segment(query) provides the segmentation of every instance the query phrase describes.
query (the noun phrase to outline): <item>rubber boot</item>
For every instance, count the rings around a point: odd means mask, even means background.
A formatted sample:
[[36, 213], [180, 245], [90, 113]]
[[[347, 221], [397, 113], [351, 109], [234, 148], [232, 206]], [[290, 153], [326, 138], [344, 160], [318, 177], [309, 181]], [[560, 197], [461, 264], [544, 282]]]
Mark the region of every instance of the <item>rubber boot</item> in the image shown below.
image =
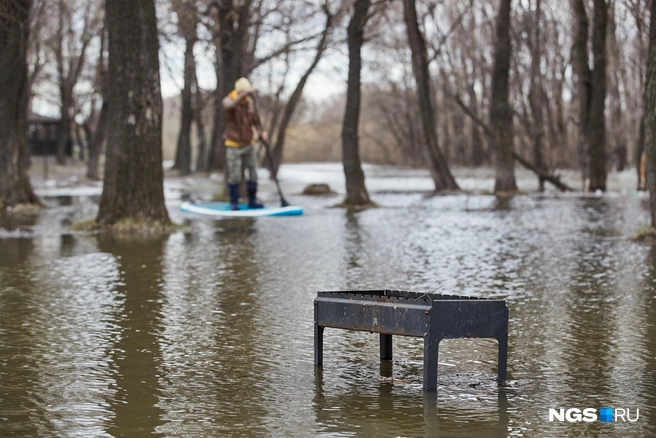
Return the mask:
[[231, 210], [239, 210], [239, 184], [228, 184], [230, 202], [230, 206]]
[[247, 190], [249, 202], [248, 204], [249, 208], [254, 209], [259, 209], [265, 207], [263, 205], [257, 202], [257, 182], [249, 181], [247, 183]]

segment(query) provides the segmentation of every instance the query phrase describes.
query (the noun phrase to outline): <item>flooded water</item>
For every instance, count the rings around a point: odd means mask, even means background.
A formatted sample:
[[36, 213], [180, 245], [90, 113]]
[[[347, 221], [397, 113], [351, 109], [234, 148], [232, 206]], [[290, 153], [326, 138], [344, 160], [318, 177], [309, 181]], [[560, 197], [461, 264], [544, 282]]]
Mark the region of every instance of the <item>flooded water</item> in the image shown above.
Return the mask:
[[[98, 187], [40, 192], [50, 208], [38, 214], [0, 217], [0, 436], [446, 436], [648, 436], [656, 433], [656, 248], [627, 240], [648, 221], [647, 197], [632, 195], [626, 174], [610, 182], [619, 190], [602, 196], [565, 195], [552, 192], [500, 198], [487, 194], [429, 196], [430, 180], [423, 171], [366, 167], [368, 189], [380, 208], [354, 213], [330, 207], [342, 197], [312, 198], [297, 195], [306, 182], [328, 182], [337, 192], [344, 189], [339, 165], [289, 165], [281, 173], [285, 198], [306, 208], [303, 217], [211, 220], [180, 214], [176, 191], [189, 182], [167, 183], [168, 208], [174, 221], [189, 223], [190, 230], [162, 238], [126, 238], [70, 232], [69, 224], [95, 215]], [[438, 392], [422, 393], [423, 343], [418, 338], [394, 337], [394, 361], [380, 363], [378, 335], [326, 328], [323, 369], [313, 367], [313, 300], [319, 290], [397, 289], [427, 291], [452, 280], [438, 292], [506, 299], [510, 313], [508, 386], [496, 386], [496, 342], [479, 338], [441, 342]], [[549, 422], [548, 408], [603, 408], [640, 409], [638, 422]], [[460, 172], [457, 180], [469, 189], [491, 190], [490, 175]], [[520, 172], [520, 188], [531, 191], [536, 182]], [[265, 185], [263, 197], [269, 204], [277, 202], [272, 185]]]

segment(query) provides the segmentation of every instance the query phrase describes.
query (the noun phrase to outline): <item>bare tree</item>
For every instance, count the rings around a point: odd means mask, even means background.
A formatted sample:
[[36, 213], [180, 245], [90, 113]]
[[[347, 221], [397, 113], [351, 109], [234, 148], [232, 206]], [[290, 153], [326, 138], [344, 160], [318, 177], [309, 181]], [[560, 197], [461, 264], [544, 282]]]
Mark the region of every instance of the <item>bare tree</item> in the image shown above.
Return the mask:
[[343, 164], [346, 181], [346, 198], [344, 202], [347, 205], [365, 205], [371, 203], [365, 184], [365, 178], [362, 170], [359, 152], [359, 135], [358, 131], [360, 112], [361, 78], [361, 49], [364, 42], [364, 30], [368, 17], [371, 0], [355, 0], [353, 14], [347, 28], [349, 61], [346, 109], [345, 108], [342, 130], [342, 144]]
[[109, 41], [109, 90], [108, 95], [110, 110], [109, 133], [104, 183], [97, 220], [98, 224], [111, 225], [125, 219], [169, 223], [169, 217], [164, 203], [162, 157], [162, 105], [158, 53], [159, 47], [156, 14], [154, 0], [106, 0], [106, 18]]
[[107, 47], [106, 40], [106, 26], [104, 26], [100, 33], [100, 46], [98, 60], [96, 66], [96, 78], [95, 85], [96, 91], [102, 100], [102, 104], [95, 128], [90, 136], [88, 145], [89, 153], [86, 176], [90, 180], [99, 180], [98, 167], [99, 161], [107, 135], [107, 128], [109, 116], [108, 91], [108, 75], [105, 56], [105, 52]]
[[212, 4], [216, 9], [216, 17], [214, 31], [214, 41], [216, 57], [216, 79], [217, 85], [214, 98], [214, 117], [211, 144], [211, 150], [208, 164], [210, 169], [223, 170], [225, 166], [225, 147], [223, 139], [225, 124], [222, 101], [232, 88], [235, 81], [245, 74], [245, 64], [248, 57], [248, 31], [250, 24], [251, 6], [252, 0], [245, 0], [240, 5], [231, 0], [224, 0]]
[[514, 172], [513, 149], [513, 113], [509, 103], [509, 86], [510, 64], [512, 48], [510, 38], [511, 16], [511, 0], [500, 0], [500, 5], [496, 23], [496, 38], [494, 52], [494, 63], [492, 79], [492, 93], [489, 117], [493, 135], [492, 140], [495, 153], [495, 192], [513, 192], [517, 190]]
[[606, 128], [605, 113], [607, 61], [606, 56], [606, 44], [608, 9], [605, 0], [594, 0], [593, 43], [594, 69], [592, 73], [592, 89], [590, 101], [590, 109], [586, 134], [587, 146], [589, 157], [589, 163], [590, 191], [600, 190], [605, 191], [607, 174], [606, 167]]
[[29, 19], [33, 0], [13, 0], [5, 3], [0, 11], [0, 91], [0, 151], [0, 206], [13, 207], [19, 204], [40, 204], [33, 190], [27, 174], [24, 156], [26, 152], [26, 128], [27, 106], [29, 98], [27, 56], [26, 49], [29, 37]]
[[[540, 66], [542, 57], [541, 30], [541, 24], [542, 0], [536, 0], [533, 24], [533, 34], [531, 40], [531, 62], [530, 71], [529, 100], [532, 117], [532, 136], [534, 163], [537, 168], [546, 170], [546, 165], [543, 150], [544, 129], [543, 112], [545, 91], [542, 85], [542, 77], [540, 73]], [[539, 183], [539, 191], [544, 191], [544, 179], [538, 177]]]
[[[66, 150], [71, 138], [71, 126], [76, 105], [74, 91], [86, 62], [87, 49], [96, 33], [96, 28], [99, 21], [98, 2], [88, 0], [83, 10], [77, 1], [67, 0], [56, 0], [51, 6], [51, 12], [54, 17], [52, 34], [48, 40], [48, 45], [55, 58], [55, 80], [59, 92], [61, 116], [58, 135], [57, 158], [57, 163], [63, 165], [66, 161]], [[78, 29], [80, 21], [82, 28]]]
[[429, 60], [425, 40], [419, 28], [416, 9], [415, 0], [404, 0], [404, 15], [409, 43], [412, 53], [412, 67], [416, 83], [423, 137], [425, 145], [427, 162], [436, 190], [455, 190], [459, 188], [451, 172], [444, 156], [439, 146], [436, 128], [436, 121], [429, 69]]
[[200, 87], [197, 80], [196, 67], [193, 72], [193, 81], [192, 88], [194, 101], [193, 104], [193, 116], [196, 126], [198, 140], [198, 144], [196, 160], [196, 171], [202, 171], [206, 169], [207, 151], [207, 137], [205, 128], [204, 111], [206, 104], [206, 100]]
[[283, 150], [286, 132], [295, 110], [302, 96], [303, 91], [308, 79], [319, 63], [327, 47], [328, 42], [328, 38], [333, 26], [334, 15], [330, 9], [330, 1], [325, 1], [322, 8], [326, 16], [324, 28], [319, 40], [313, 60], [301, 78], [285, 106], [280, 124], [277, 130], [277, 137], [272, 149], [273, 162], [271, 165], [271, 178], [275, 180], [280, 165], [282, 161]]
[[647, 68], [644, 98], [646, 137], [645, 145], [647, 160], [647, 184], [650, 196], [650, 204], [651, 226], [656, 228], [656, 0], [650, 0], [650, 5], [651, 19], [649, 29], [649, 47], [647, 61]]
[[177, 146], [176, 159], [173, 168], [178, 170], [180, 175], [185, 176], [191, 174], [191, 131], [194, 114], [192, 99], [193, 99], [193, 93], [192, 89], [194, 81], [196, 67], [196, 63], [194, 57], [194, 47], [198, 39], [197, 31], [198, 19], [198, 13], [195, 0], [173, 0], [173, 9], [177, 16], [179, 33], [183, 38], [185, 42], [183, 79], [183, 86], [181, 94], [181, 123]]
[[588, 43], [589, 21], [583, 0], [571, 0], [577, 24], [575, 41], [573, 46], [574, 56], [574, 68], [577, 75], [578, 87], [579, 121], [579, 152], [586, 190], [606, 190], [605, 100], [606, 96], [606, 52], [607, 6], [604, 0], [594, 0], [594, 16], [592, 41], [594, 66], [592, 71], [589, 66]]

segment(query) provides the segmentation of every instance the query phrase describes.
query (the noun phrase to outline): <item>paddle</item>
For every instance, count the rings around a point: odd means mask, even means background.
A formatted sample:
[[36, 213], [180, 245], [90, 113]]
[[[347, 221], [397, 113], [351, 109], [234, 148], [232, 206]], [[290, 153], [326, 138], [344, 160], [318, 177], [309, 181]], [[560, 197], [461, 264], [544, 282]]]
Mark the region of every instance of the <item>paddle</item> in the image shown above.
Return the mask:
[[[271, 175], [274, 175], [273, 179], [274, 179], [282, 207], [286, 207], [290, 205], [285, 199], [283, 195], [277, 178], [274, 174], [273, 169], [273, 158], [268, 141], [260, 138], [265, 147], [266, 153], [270, 166]], [[256, 99], [254, 94], [249, 95], [253, 100], [254, 112], [259, 125], [262, 126]]]

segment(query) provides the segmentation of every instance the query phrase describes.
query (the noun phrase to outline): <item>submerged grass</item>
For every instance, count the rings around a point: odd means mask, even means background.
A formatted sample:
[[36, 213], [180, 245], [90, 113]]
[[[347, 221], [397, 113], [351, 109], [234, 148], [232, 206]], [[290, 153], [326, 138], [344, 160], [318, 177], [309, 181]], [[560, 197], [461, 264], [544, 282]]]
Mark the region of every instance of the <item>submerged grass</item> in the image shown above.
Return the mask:
[[181, 225], [170, 222], [166, 223], [161, 221], [155, 220], [138, 219], [130, 218], [125, 218], [113, 224], [100, 224], [94, 219], [76, 223], [70, 227], [76, 231], [81, 231], [101, 233], [109, 233], [125, 235], [150, 235], [167, 234], [172, 232], [189, 230], [186, 225]]
[[6, 206], [0, 202], [0, 211], [4, 210], [5, 211], [14, 214], [34, 214], [39, 212], [45, 207], [40, 204], [28, 203], [22, 204], [18, 204], [12, 207]]
[[344, 208], [354, 212], [358, 212], [373, 208], [378, 208], [379, 206], [376, 202], [370, 201], [365, 204], [353, 204], [348, 202], [345, 200], [340, 203], [334, 205], [330, 208]]
[[306, 186], [302, 192], [303, 195], [314, 196], [321, 196], [334, 195], [338, 194], [330, 188], [328, 184], [322, 183], [320, 184], [310, 184]]
[[656, 228], [648, 226], [639, 229], [635, 235], [629, 239], [635, 242], [650, 243], [656, 243]]

